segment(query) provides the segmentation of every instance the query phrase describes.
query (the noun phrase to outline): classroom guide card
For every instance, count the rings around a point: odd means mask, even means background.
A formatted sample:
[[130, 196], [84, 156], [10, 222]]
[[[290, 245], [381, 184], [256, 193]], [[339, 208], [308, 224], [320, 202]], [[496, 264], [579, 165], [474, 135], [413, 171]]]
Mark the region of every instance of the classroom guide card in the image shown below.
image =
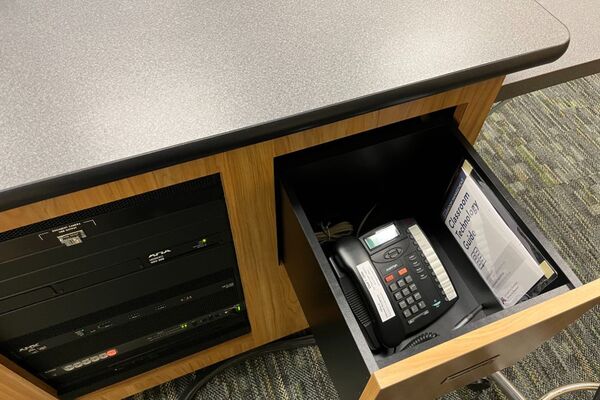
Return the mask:
[[520, 240], [507, 225], [482, 191], [475, 179], [471, 176], [472, 168], [466, 160], [459, 173], [452, 184], [450, 194], [442, 214], [446, 225], [472, 263], [503, 307], [509, 307], [517, 303], [545, 275], [538, 263], [526, 249]]

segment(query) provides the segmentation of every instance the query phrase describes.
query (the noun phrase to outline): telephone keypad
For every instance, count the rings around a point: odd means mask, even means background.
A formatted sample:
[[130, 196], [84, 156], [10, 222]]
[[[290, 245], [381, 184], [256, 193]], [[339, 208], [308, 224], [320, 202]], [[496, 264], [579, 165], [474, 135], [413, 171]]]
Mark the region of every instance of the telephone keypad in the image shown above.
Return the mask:
[[[416, 314], [420, 313], [426, 309], [426, 304], [423, 300], [421, 293], [419, 293], [418, 288], [411, 275], [407, 275], [388, 285], [390, 291], [397, 302], [398, 305], [402, 311], [402, 315], [406, 318], [410, 325], [412, 324], [416, 318]], [[415, 253], [411, 255], [414, 256], [415, 260], [411, 260], [413, 265], [420, 264]], [[401, 268], [398, 273], [401, 276], [406, 274], [405, 268]]]
[[[403, 305], [399, 303], [403, 312], [403, 314], [409, 324], [414, 323], [418, 316], [411, 318], [418, 313], [423, 311], [422, 315], [426, 315], [428, 312], [426, 309], [426, 303], [420, 299], [422, 299], [421, 293], [417, 292], [402, 301]], [[405, 308], [410, 306], [410, 308], [406, 309]], [[409, 313], [405, 312], [409, 310]]]

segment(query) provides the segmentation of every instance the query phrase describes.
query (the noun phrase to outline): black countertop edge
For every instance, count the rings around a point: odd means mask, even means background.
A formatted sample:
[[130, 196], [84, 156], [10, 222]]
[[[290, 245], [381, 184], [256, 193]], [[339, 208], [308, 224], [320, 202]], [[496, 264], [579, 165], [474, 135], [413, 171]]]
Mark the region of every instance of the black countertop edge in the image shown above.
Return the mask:
[[363, 97], [262, 124], [253, 126], [207, 138], [143, 154], [63, 175], [37, 181], [5, 190], [0, 192], [0, 212], [10, 209], [128, 177], [222, 152], [312, 128], [398, 104], [414, 100], [487, 79], [548, 63], [556, 60], [567, 50], [569, 40], [559, 45], [486, 64], [469, 69], [441, 76], [428, 80]]
[[526, 78], [522, 80], [511, 82], [504, 85], [498, 95], [497, 100], [502, 101], [528, 93], [569, 81], [598, 73], [600, 73], [600, 59], [581, 64], [575, 65]]

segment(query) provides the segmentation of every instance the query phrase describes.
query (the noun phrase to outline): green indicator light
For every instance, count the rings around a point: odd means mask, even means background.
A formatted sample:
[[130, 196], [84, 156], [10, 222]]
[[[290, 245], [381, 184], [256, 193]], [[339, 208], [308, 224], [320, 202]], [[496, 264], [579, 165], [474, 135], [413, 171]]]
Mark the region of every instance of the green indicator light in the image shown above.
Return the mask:
[[187, 328], [188, 326], [188, 324], [186, 323], [182, 324], [179, 326], [183, 329]]
[[241, 306], [239, 305], [236, 306], [236, 311], [239, 312], [241, 311]]

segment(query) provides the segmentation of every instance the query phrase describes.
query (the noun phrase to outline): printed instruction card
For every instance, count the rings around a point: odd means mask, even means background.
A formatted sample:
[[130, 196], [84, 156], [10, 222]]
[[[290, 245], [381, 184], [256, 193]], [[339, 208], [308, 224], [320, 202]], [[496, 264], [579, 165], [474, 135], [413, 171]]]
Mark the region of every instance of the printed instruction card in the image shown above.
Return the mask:
[[506, 224], [482, 191], [475, 179], [471, 175], [472, 167], [466, 160], [459, 173], [452, 184], [450, 194], [442, 214], [446, 225], [472, 263], [503, 307], [509, 307], [517, 303], [544, 275], [538, 263], [526, 249], [519, 239]]

